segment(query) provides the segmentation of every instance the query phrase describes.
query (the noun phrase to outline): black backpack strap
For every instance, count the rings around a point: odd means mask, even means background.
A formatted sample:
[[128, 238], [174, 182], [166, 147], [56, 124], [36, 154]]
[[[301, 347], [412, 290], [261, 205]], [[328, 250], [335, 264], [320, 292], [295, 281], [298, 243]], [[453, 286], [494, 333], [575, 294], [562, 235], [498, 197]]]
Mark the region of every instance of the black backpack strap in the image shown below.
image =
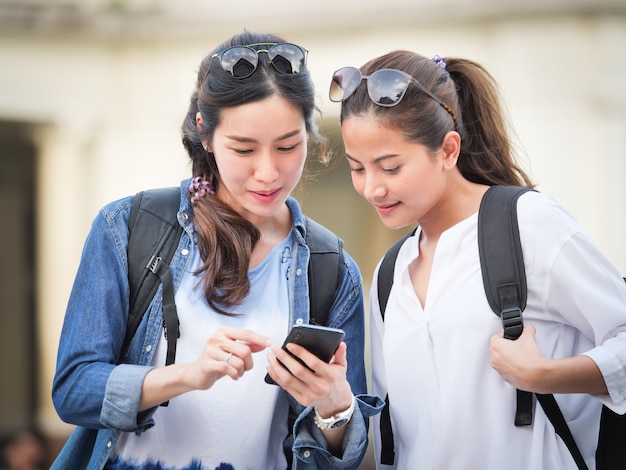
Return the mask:
[[342, 280], [344, 267], [343, 241], [332, 232], [310, 218], [306, 217], [306, 243], [310, 251], [310, 258], [308, 268], [309, 298], [310, 306], [310, 324], [326, 325], [329, 313], [334, 301], [336, 292]]
[[417, 227], [404, 236], [393, 245], [389, 249], [384, 256], [379, 268], [377, 282], [378, 299], [381, 315], [384, 321], [385, 311], [393, 281], [394, 270], [397, 256], [401, 247], [407, 239], [414, 235], [417, 229]]
[[381, 412], [379, 425], [381, 442], [380, 461], [381, 465], [393, 465], [395, 460], [395, 444], [390, 415], [390, 410], [389, 397], [387, 393], [385, 400], [385, 405]]
[[492, 186], [485, 193], [481, 202], [478, 218], [478, 241], [484, 288], [491, 309], [502, 319], [504, 334], [507, 339], [518, 339], [523, 329], [522, 311], [526, 308], [526, 278], [518, 226], [516, 205], [519, 196], [531, 189], [511, 186]]
[[180, 201], [180, 192], [178, 187], [149, 190], [137, 193], [134, 200], [129, 220], [128, 271], [130, 290], [130, 306], [123, 351], [126, 352], [142, 318], [157, 290], [160, 280], [163, 285], [163, 320], [168, 346], [166, 366], [174, 362], [176, 350], [176, 340], [179, 336], [177, 314], [174, 299], [174, 289], [169, 264], [178, 245], [182, 232], [182, 228], [177, 220]]
[[[378, 270], [377, 285], [378, 299], [381, 315], [384, 321], [385, 311], [393, 281], [396, 260], [399, 251], [401, 247], [407, 239], [415, 234], [416, 229], [413, 229], [394, 244], [385, 254]], [[385, 398], [385, 404], [380, 417], [381, 451], [380, 460], [381, 464], [388, 465], [393, 465], [395, 458], [395, 446], [391, 421], [390, 416], [389, 399], [388, 394]]]
[[[515, 340], [521, 335], [523, 328], [522, 311], [526, 308], [527, 292], [526, 278], [517, 217], [517, 201], [520, 196], [531, 189], [512, 186], [493, 186], [484, 194], [480, 207], [478, 221], [478, 237], [479, 253], [485, 290], [488, 301], [494, 313], [501, 317], [505, 338]], [[579, 469], [584, 470], [588, 468], [576, 444], [569, 428], [553, 395], [549, 394], [535, 394], [548, 418], [572, 455]], [[532, 421], [532, 393], [517, 390], [517, 407], [515, 421], [516, 426], [530, 425]]]
[[596, 466], [597, 470], [622, 470], [626, 461], [626, 447], [624, 444], [626, 441], [626, 415], [617, 414], [605, 405], [602, 408], [598, 441], [598, 446], [596, 452]]
[[[512, 186], [492, 186], [485, 193], [481, 202], [478, 218], [478, 237], [479, 253], [485, 292], [491, 309], [501, 318], [505, 338], [515, 340], [521, 335], [523, 328], [522, 312], [526, 306], [527, 285], [517, 219], [517, 199], [530, 189]], [[517, 389], [517, 407], [515, 419], [515, 426], [532, 425], [532, 393]]]
[[[556, 434], [561, 437], [572, 456], [579, 470], [588, 470], [588, 467], [575, 441], [567, 423], [553, 395], [551, 394], [535, 394], [545, 413], [555, 429]], [[625, 464], [622, 461], [620, 465]], [[623, 442], [620, 444], [623, 446]]]

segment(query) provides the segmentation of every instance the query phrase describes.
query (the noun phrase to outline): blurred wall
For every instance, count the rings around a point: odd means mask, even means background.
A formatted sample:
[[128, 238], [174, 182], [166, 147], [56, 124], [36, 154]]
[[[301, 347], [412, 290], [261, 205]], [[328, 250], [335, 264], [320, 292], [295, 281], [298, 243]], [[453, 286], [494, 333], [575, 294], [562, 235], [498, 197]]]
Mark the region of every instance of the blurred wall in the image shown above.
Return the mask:
[[[374, 267], [390, 243], [402, 234], [384, 229], [371, 209], [354, 193], [342, 154], [338, 121], [339, 105], [328, 102], [327, 89], [332, 72], [343, 65], [359, 66], [372, 57], [397, 48], [410, 49], [427, 55], [464, 56], [485, 64], [499, 82], [514, 125], [523, 162], [541, 189], [556, 196], [572, 211], [622, 273], [626, 273], [626, 217], [621, 204], [626, 198], [626, 86], [626, 1], [562, 1], [532, 2], [450, 0], [444, 4], [432, 1], [343, 2], [340, 6], [324, 0], [313, 5], [282, 1], [260, 5], [239, 1], [237, 9], [212, 11], [207, 1], [174, 2], [166, 10], [164, 2], [137, 1], [119, 2], [0, 2], [0, 126], [18, 126], [35, 149], [34, 187], [35, 241], [35, 298], [34, 316], [36, 320], [37, 380], [35, 422], [49, 434], [63, 436], [71, 429], [58, 420], [49, 398], [58, 341], [64, 311], [87, 231], [97, 210], [108, 201], [150, 187], [176, 184], [190, 172], [179, 131], [200, 60], [221, 40], [246, 28], [278, 33], [310, 50], [309, 65], [319, 92], [320, 124], [333, 143], [336, 165], [303, 187], [298, 195], [308, 213], [338, 232], [362, 268], [367, 290]], [[0, 149], [4, 160], [11, 150], [9, 144]], [[40, 6], [23, 14], [23, 6]], [[11, 371], [0, 371], [5, 378]]]

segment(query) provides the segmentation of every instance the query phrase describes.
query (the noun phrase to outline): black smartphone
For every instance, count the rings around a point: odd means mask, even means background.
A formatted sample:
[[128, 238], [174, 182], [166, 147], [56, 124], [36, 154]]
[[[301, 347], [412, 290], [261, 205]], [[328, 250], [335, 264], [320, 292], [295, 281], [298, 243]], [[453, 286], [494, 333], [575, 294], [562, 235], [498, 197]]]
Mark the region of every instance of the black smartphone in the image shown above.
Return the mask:
[[[300, 345], [325, 362], [329, 362], [343, 339], [345, 335], [344, 330], [316, 325], [303, 324], [293, 327], [284, 341], [282, 348], [288, 352], [286, 345], [290, 343], [294, 343]], [[276, 384], [269, 374], [266, 374], [265, 381], [269, 384]], [[299, 358], [289, 353], [293, 357], [306, 366]]]

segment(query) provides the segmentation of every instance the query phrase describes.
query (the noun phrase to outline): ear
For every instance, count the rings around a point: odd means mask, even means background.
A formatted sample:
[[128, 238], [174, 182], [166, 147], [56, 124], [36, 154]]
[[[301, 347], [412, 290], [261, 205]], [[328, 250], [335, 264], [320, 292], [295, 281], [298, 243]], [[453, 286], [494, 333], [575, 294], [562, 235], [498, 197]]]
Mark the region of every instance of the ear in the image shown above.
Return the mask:
[[461, 142], [460, 135], [455, 131], [449, 131], [444, 137], [442, 142], [443, 160], [444, 167], [447, 169], [450, 169], [456, 166], [461, 147]]
[[[196, 114], [196, 124], [199, 135], [203, 127], [203, 124], [202, 117], [199, 111]], [[206, 151], [209, 151], [209, 148], [208, 141], [202, 140], [202, 144]]]

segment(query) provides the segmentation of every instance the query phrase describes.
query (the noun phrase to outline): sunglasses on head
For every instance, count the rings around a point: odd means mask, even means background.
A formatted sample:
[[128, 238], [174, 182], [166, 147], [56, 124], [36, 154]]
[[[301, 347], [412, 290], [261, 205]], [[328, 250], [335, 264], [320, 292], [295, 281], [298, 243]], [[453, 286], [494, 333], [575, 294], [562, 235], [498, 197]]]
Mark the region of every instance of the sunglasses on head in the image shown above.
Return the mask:
[[396, 106], [403, 98], [410, 83], [414, 83], [419, 89], [434, 100], [451, 115], [457, 129], [457, 116], [449, 106], [444, 103], [412, 76], [399, 70], [393, 69], [380, 69], [367, 76], [362, 75], [361, 71], [354, 67], [345, 67], [336, 71], [333, 75], [329, 92], [330, 101], [341, 102], [346, 100], [355, 92], [362, 80], [367, 80], [367, 89], [370, 99], [379, 106], [388, 107]]
[[[303, 70], [306, 64], [308, 51], [302, 47], [289, 43], [256, 43], [245, 46], [241, 45], [230, 47], [219, 53], [214, 54], [211, 58], [211, 63], [214, 59], [218, 58], [223, 69], [228, 72], [234, 77], [240, 79], [244, 79], [251, 76], [257, 68], [259, 61], [259, 54], [263, 52], [267, 54], [270, 62], [275, 70], [282, 74], [298, 74]], [[270, 46], [264, 49], [254, 49], [253, 46]], [[203, 79], [203, 83], [209, 74], [210, 64]]]

